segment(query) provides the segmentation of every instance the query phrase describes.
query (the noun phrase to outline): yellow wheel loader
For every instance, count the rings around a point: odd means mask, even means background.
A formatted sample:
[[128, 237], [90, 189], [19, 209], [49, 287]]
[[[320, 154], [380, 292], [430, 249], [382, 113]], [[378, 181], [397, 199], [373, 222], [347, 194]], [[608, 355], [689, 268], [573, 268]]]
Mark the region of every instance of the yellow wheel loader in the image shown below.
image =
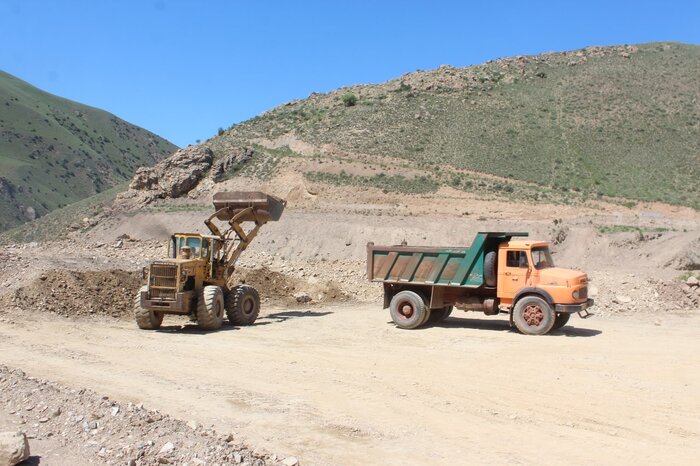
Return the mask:
[[[230, 279], [238, 259], [266, 222], [279, 220], [287, 202], [273, 196], [258, 192], [218, 192], [213, 199], [215, 212], [204, 222], [212, 234], [204, 235], [193, 233], [176, 233], [171, 236], [168, 246], [168, 258], [154, 261], [144, 268], [143, 273], [146, 283], [140, 290], [135, 298], [134, 315], [138, 327], [142, 329], [158, 329], [165, 314], [187, 315], [203, 329], [212, 330], [222, 327], [224, 313], [232, 325], [250, 325], [254, 323], [260, 311], [260, 299], [258, 293], [253, 287], [246, 285], [230, 286]], [[215, 225], [214, 218], [227, 225], [221, 229]], [[244, 223], [253, 224], [246, 232], [243, 226]]]

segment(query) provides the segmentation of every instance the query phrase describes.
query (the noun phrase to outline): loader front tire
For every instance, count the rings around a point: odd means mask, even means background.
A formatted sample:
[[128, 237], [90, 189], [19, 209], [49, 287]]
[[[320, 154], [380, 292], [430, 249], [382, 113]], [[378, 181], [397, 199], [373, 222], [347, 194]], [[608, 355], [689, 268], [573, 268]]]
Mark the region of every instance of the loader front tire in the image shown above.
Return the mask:
[[143, 285], [140, 289], [134, 300], [134, 317], [139, 328], [142, 329], [153, 330], [157, 329], [161, 326], [164, 316], [162, 312], [158, 312], [141, 307], [141, 293], [147, 291], [147, 287]]
[[203, 288], [198, 298], [196, 314], [198, 324], [201, 329], [208, 330], [214, 330], [220, 328], [222, 325], [224, 310], [224, 297], [221, 287], [209, 285]]
[[260, 309], [260, 298], [256, 289], [248, 285], [239, 285], [228, 291], [226, 295], [226, 310], [227, 316], [231, 324], [242, 326], [252, 325], [258, 317]]

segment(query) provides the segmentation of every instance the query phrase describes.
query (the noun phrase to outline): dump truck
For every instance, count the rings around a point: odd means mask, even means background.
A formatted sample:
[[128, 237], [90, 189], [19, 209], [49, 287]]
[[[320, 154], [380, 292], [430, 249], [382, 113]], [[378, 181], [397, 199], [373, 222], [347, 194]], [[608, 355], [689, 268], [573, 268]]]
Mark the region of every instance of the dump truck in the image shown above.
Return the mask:
[[367, 246], [367, 276], [371, 281], [384, 283], [384, 308], [389, 308], [392, 320], [400, 328], [411, 329], [447, 318], [455, 308], [470, 311], [482, 311], [485, 315], [510, 314], [510, 325], [527, 335], [541, 335], [564, 326], [573, 313], [585, 318], [593, 315], [587, 310], [595, 303], [587, 296], [588, 276], [583, 272], [555, 267], [548, 242], [523, 239], [529, 233], [519, 232], [478, 232], [469, 247], [427, 247], [402, 245], [392, 246], [378, 246], [371, 242]]
[[[223, 324], [224, 312], [232, 325], [252, 325], [257, 318], [260, 308], [260, 296], [253, 286], [241, 284], [232, 287], [231, 277], [238, 259], [265, 223], [279, 220], [287, 202], [274, 196], [259, 192], [218, 192], [213, 197], [214, 213], [204, 221], [211, 234], [204, 235], [196, 233], [174, 233], [168, 241], [168, 258], [153, 261], [143, 269], [143, 277], [146, 282], [135, 297], [134, 316], [139, 329], [158, 329], [161, 325], [165, 314], [187, 315], [203, 329], [208, 330], [219, 329]], [[214, 221], [224, 222], [223, 232]]]

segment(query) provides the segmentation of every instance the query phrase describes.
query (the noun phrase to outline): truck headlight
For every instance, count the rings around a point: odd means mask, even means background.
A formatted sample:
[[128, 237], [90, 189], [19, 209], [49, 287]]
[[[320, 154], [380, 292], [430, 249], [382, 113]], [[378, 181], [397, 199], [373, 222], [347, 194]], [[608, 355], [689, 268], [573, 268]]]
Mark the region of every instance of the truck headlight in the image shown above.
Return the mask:
[[580, 289], [577, 289], [573, 291], [572, 296], [575, 300], [578, 300], [580, 296]]

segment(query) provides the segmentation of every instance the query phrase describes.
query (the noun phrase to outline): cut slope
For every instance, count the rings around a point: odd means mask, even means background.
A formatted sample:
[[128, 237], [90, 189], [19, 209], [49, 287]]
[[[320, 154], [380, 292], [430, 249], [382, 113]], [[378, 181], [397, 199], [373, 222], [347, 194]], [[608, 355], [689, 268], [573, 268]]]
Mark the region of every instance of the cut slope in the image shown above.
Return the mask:
[[135, 169], [144, 165], [151, 165], [174, 151], [176, 146], [150, 132], [126, 122], [109, 113], [49, 94], [4, 72], [0, 72], [0, 231], [58, 208], [108, 189], [131, 177]]
[[[463, 169], [534, 183], [544, 189], [587, 197], [612, 196], [648, 201], [658, 201], [700, 208], [700, 85], [700, 46], [672, 43], [657, 43], [634, 46], [592, 47], [577, 51], [501, 59], [463, 69], [443, 66], [435, 70], [412, 73], [379, 85], [353, 86], [291, 102], [234, 127], [208, 142], [217, 157], [225, 157], [232, 148], [247, 144], [280, 147], [280, 142], [293, 136], [301, 150], [279, 150], [267, 158], [277, 160], [288, 155], [345, 156], [361, 160], [363, 164], [380, 164], [385, 156], [401, 160], [406, 166], [443, 174]], [[482, 189], [472, 179], [450, 179], [448, 184], [467, 190]], [[360, 184], [356, 178], [326, 176], [327, 182]], [[342, 98], [349, 93], [357, 98], [356, 104]], [[527, 195], [537, 199], [537, 192]]]

